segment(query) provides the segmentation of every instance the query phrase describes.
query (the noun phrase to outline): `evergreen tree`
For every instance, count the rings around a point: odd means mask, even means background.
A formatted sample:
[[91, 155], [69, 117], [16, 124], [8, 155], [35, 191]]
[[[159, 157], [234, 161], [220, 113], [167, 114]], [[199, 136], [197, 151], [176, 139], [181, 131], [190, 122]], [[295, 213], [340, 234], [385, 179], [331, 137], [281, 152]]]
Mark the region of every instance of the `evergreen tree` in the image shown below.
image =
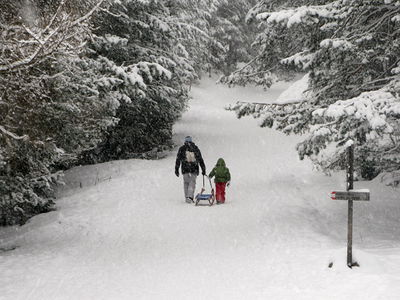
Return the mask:
[[[253, 8], [248, 11], [246, 18], [247, 23], [258, 25], [257, 35], [252, 43], [253, 50], [252, 57], [241, 67], [234, 71], [230, 74], [221, 78], [221, 82], [231, 85], [240, 85], [253, 84], [262, 86], [268, 88], [275, 82], [281, 80], [288, 80], [294, 77], [296, 70], [289, 65], [281, 63], [282, 58], [299, 53], [302, 49], [313, 48], [314, 41], [318, 27], [312, 25], [316, 20], [311, 13], [300, 26], [292, 26], [298, 15], [293, 14], [294, 18], [285, 22], [275, 21], [284, 18], [284, 14], [294, 11], [293, 7], [300, 6], [299, 11], [307, 5], [329, 2], [328, 0], [290, 0], [286, 1], [264, 0], [257, 3]], [[268, 18], [271, 13], [272, 17]]]
[[300, 99], [286, 103], [263, 105], [239, 104], [232, 108], [237, 110], [239, 115], [254, 114], [263, 118], [263, 126], [273, 127], [287, 133], [308, 134], [305, 140], [297, 146], [301, 158], [308, 156], [325, 171], [344, 168], [343, 154], [347, 139], [353, 139], [356, 143], [357, 167], [360, 173], [369, 178], [381, 171], [390, 171], [398, 168], [399, 160], [399, 82], [399, 17], [400, 7], [398, 1], [383, 0], [379, 1], [340, 0], [318, 5], [307, 5], [270, 12], [263, 12], [256, 14], [256, 18], [268, 25], [268, 34], [261, 44], [263, 50], [278, 42], [278, 37], [269, 33], [277, 28], [282, 31], [286, 39], [291, 39], [295, 50], [283, 48], [277, 53], [271, 52], [280, 68], [288, 66], [296, 70], [309, 72], [309, 91]]
[[2, 2], [0, 46], [0, 197], [0, 224], [21, 223], [34, 214], [52, 209], [54, 197], [54, 184], [58, 181], [61, 174], [57, 172], [61, 166], [69, 166], [81, 151], [95, 146], [102, 138], [106, 127], [115, 122], [113, 116], [118, 105], [111, 95], [112, 91], [103, 85], [103, 78], [98, 77], [100, 65], [95, 61], [84, 58], [85, 42], [90, 33], [89, 18], [102, 2], [60, 1], [39, 1]]
[[200, 77], [203, 72], [209, 72], [214, 66], [215, 62], [219, 61], [219, 53], [214, 53], [211, 51], [212, 45], [216, 43], [210, 34], [213, 19], [220, 3], [222, 0], [200, 0], [196, 1], [188, 0], [173, 0], [168, 2], [167, 6], [170, 12], [169, 21], [182, 48], [189, 63], [193, 68], [195, 77], [193, 79], [195, 80]]
[[251, 48], [251, 41], [256, 37], [256, 26], [246, 23], [246, 13], [255, 3], [255, 1], [249, 0], [236, 0], [234, 1], [222, 1], [218, 6], [215, 12], [213, 12], [210, 24], [211, 47], [211, 52], [214, 59], [212, 62], [213, 68], [219, 71], [222, 71], [224, 75], [228, 75], [236, 69], [239, 63], [246, 61], [250, 58]]
[[118, 98], [121, 104], [117, 112], [118, 126], [109, 129], [107, 140], [95, 152], [91, 154], [94, 161], [102, 161], [112, 159], [135, 157], [142, 157], [146, 151], [153, 155], [159, 146], [170, 145], [173, 123], [180, 115], [186, 104], [188, 97], [188, 86], [195, 78], [194, 64], [185, 46], [182, 42], [182, 36], [188, 30], [189, 24], [177, 24], [175, 15], [171, 15], [172, 2], [167, 7], [163, 1], [117, 1], [107, 11], [95, 19], [95, 36], [91, 46], [94, 51], [92, 57], [104, 65], [104, 74], [114, 79], [113, 89], [118, 93]]

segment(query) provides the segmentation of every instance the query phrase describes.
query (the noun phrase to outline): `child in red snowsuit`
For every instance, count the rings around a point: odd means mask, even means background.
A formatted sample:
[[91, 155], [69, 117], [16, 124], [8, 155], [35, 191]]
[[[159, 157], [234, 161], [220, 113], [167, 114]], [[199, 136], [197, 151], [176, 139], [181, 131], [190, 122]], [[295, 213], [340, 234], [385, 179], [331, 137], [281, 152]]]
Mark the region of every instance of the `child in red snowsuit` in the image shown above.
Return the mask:
[[217, 204], [221, 204], [225, 202], [225, 188], [227, 184], [229, 187], [229, 184], [231, 177], [229, 170], [226, 166], [225, 162], [223, 158], [219, 158], [216, 165], [212, 170], [209, 175], [210, 179], [211, 178], [215, 176], [214, 182], [215, 180], [216, 190], [216, 198]]

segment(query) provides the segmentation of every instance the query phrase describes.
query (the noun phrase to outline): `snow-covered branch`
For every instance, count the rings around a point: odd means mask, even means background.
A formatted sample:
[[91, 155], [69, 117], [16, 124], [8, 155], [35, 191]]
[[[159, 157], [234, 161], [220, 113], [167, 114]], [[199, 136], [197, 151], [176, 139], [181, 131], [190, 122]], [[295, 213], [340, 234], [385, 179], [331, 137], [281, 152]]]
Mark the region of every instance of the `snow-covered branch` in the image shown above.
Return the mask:
[[23, 24], [17, 24], [12, 26], [12, 30], [5, 31], [0, 38], [0, 50], [3, 54], [0, 59], [0, 72], [13, 71], [20, 68], [34, 64], [37, 60], [44, 60], [48, 58], [55, 52], [64, 55], [75, 55], [80, 51], [85, 39], [89, 32], [89, 28], [86, 22], [93, 14], [106, 0], [101, 0], [88, 12], [84, 15], [75, 19], [70, 15], [62, 12], [66, 1], [62, 0], [58, 6], [55, 13], [49, 18], [47, 23], [40, 28]]
[[105, 1], [106, 0], [99, 0], [99, 1], [91, 10], [81, 17], [77, 19], [71, 23], [71, 26], [75, 26], [81, 24], [85, 22], [92, 17], [92, 16], [96, 10], [98, 10]]
[[319, 22], [320, 18], [331, 19], [335, 18], [335, 14], [332, 8], [337, 5], [340, 1], [335, 1], [326, 5], [316, 6], [303, 6], [295, 8], [292, 8], [275, 12], [266, 12], [258, 13], [256, 17], [260, 20], [264, 21], [268, 23], [280, 23], [289, 28], [295, 25], [306, 22], [311, 23], [315, 23]]
[[5, 127], [0, 125], [0, 130], [3, 134], [8, 136], [16, 140], [25, 140], [29, 137], [27, 135], [19, 136], [11, 132], [4, 128]]

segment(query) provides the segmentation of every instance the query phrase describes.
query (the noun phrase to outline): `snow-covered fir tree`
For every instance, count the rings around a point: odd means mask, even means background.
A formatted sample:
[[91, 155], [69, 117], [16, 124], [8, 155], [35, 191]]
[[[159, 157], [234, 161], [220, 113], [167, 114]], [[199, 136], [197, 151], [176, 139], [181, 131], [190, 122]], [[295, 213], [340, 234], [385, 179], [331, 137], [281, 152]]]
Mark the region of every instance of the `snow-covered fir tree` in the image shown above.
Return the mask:
[[[267, 0], [265, 1], [260, 1], [248, 11], [246, 18], [246, 22], [253, 25], [253, 27], [258, 26], [257, 34], [251, 45], [253, 49], [252, 57], [238, 69], [220, 79], [221, 82], [231, 85], [245, 85], [250, 83], [268, 88], [275, 82], [279, 80], [285, 80], [293, 78], [295, 70], [281, 63], [282, 58], [301, 52], [303, 48], [307, 48], [312, 40], [316, 29], [312, 26], [308, 26], [306, 31], [304, 25], [296, 27], [289, 25], [290, 29], [284, 24], [279, 22], [271, 24], [263, 21], [264, 12], [274, 12], [277, 14], [280, 12], [286, 12], [285, 8], [298, 6], [302, 7], [306, 5], [328, 2], [327, 0], [293, 0], [283, 1]], [[291, 8], [286, 11], [291, 11]]]
[[180, 36], [182, 32], [175, 29], [185, 26], [175, 23], [169, 8], [161, 1], [117, 1], [95, 20], [95, 34], [91, 47], [93, 51], [92, 57], [103, 64], [103, 71], [106, 77], [112, 78], [113, 90], [118, 93], [117, 99], [122, 103], [117, 112], [119, 121], [117, 126], [110, 129], [107, 139], [95, 152], [91, 154], [94, 160], [101, 161], [112, 159], [142, 156], [143, 152], [156, 151], [156, 147], [170, 143], [173, 122], [179, 117], [188, 99], [186, 86], [196, 77], [192, 62]]
[[[204, 72], [209, 72], [213, 67], [215, 62], [219, 60], [219, 53], [212, 53], [211, 46], [216, 43], [210, 34], [213, 19], [218, 8], [222, 0], [201, 0], [197, 1], [187, 0], [171, 0], [166, 5], [169, 10], [169, 22], [176, 33], [179, 44], [183, 46], [184, 52], [187, 60], [193, 68], [196, 80]], [[219, 47], [220, 51], [222, 51], [222, 47]]]
[[215, 12], [213, 12], [210, 24], [210, 34], [211, 38], [210, 47], [210, 51], [214, 60], [212, 63], [213, 70], [221, 71], [224, 75], [228, 75], [236, 69], [239, 63], [249, 60], [251, 51], [251, 41], [256, 37], [257, 27], [246, 22], [246, 12], [254, 5], [256, 1], [244, 0], [237, 0], [233, 1], [221, 1], [218, 6]]
[[[172, 126], [185, 107], [188, 97], [188, 88], [203, 72], [216, 67], [219, 53], [211, 52], [210, 45], [219, 43], [211, 34], [214, 19], [222, 4], [226, 5], [225, 1], [199, 1], [176, 0], [172, 1], [115, 1], [108, 10], [95, 19], [95, 34], [92, 44], [93, 53], [92, 57], [104, 64], [105, 75], [114, 78], [113, 90], [118, 91], [121, 104], [117, 113], [119, 121], [117, 126], [110, 129], [107, 139], [99, 148], [89, 154], [92, 161], [101, 161], [118, 158], [139, 157], [152, 157], [160, 146], [171, 144]], [[224, 49], [221, 44], [221, 54]]]
[[170, 19], [176, 27], [175, 31], [179, 32], [180, 41], [185, 48], [190, 57], [190, 59], [198, 76], [203, 72], [209, 73], [213, 71], [220, 72], [227, 74], [234, 70], [239, 62], [245, 61], [249, 57], [251, 39], [255, 36], [255, 27], [248, 25], [245, 21], [246, 11], [251, 8], [256, 1], [254, 0], [236, 0], [232, 1], [222, 0], [206, 0], [196, 1], [182, 0], [176, 1], [168, 1], [168, 6], [172, 14]]
[[[356, 143], [357, 168], [364, 178], [371, 178], [381, 171], [391, 171], [399, 168], [400, 159], [399, 122], [400, 113], [399, 90], [399, 26], [400, 2], [387, 0], [376, 1], [346, 0], [326, 1], [317, 5], [306, 5], [308, 1], [291, 1], [303, 6], [288, 7], [274, 6], [276, 10], [266, 11], [252, 11], [251, 15], [264, 24], [266, 29], [257, 41], [261, 53], [253, 60], [262, 62], [257, 68], [243, 74], [234, 74], [232, 81], [242, 83], [250, 82], [248, 73], [265, 75], [251, 81], [268, 85], [287, 68], [309, 73], [308, 90], [298, 99], [292, 99], [288, 102], [263, 105], [239, 103], [232, 108], [238, 112], [239, 116], [252, 114], [263, 119], [262, 126], [273, 127], [286, 133], [307, 134], [306, 139], [297, 146], [301, 159], [308, 155], [318, 166], [327, 171], [337, 168], [343, 168], [344, 149], [346, 141], [352, 138]], [[280, 39], [291, 41], [282, 49]], [[259, 7], [269, 1], [261, 1]]]
[[24, 1], [1, 3], [0, 25], [3, 31], [0, 37], [0, 165], [0, 224], [22, 223], [33, 214], [51, 209], [54, 197], [54, 185], [58, 180], [59, 174], [57, 170], [69, 166], [83, 150], [93, 147], [101, 140], [106, 129], [115, 122], [114, 114], [118, 105], [110, 89], [104, 86], [100, 71], [100, 63], [85, 57], [85, 43], [91, 31], [89, 19], [104, 1], [62, 1]]

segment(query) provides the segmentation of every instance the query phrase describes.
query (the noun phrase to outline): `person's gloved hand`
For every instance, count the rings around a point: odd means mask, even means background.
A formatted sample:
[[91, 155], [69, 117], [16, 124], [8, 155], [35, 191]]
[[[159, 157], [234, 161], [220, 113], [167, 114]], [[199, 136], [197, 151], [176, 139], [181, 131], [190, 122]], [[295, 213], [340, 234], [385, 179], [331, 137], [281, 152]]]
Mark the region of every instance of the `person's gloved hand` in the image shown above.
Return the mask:
[[175, 170], [175, 173], [178, 178], [179, 176], [179, 170]]
[[206, 172], [204, 171], [202, 171], [202, 175], [205, 176], [206, 176]]
[[230, 185], [230, 181], [227, 182], [227, 187], [231, 186]]

